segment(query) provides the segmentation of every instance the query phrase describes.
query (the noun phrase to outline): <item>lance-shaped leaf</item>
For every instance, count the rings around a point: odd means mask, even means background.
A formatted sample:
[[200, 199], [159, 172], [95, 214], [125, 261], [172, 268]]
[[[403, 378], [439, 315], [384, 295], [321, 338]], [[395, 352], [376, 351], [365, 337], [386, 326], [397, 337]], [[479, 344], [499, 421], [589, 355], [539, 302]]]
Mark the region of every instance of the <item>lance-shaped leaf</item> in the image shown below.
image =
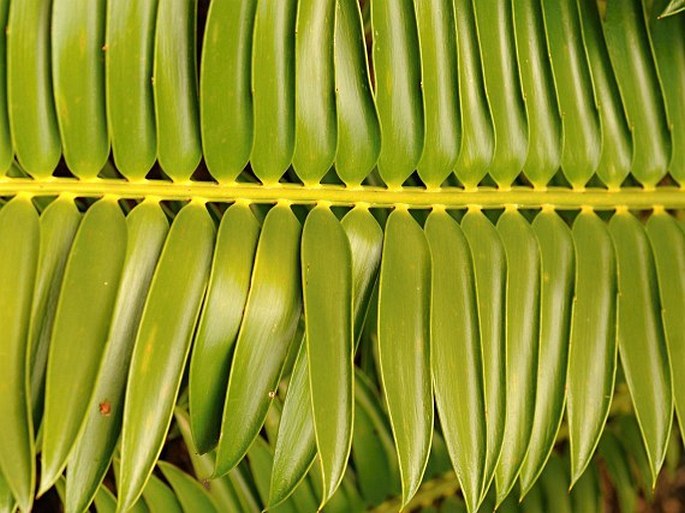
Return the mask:
[[155, 475], [151, 475], [143, 492], [143, 497], [149, 509], [150, 513], [183, 513], [183, 509], [174, 492]]
[[407, 209], [397, 209], [390, 214], [386, 226], [379, 289], [378, 326], [378, 350], [382, 383], [398, 455], [402, 485], [402, 506], [406, 505], [416, 493], [420, 484], [427, 464], [433, 429], [433, 398], [430, 369], [430, 318], [430, 282], [431, 278], [430, 255], [426, 236]]
[[231, 0], [215, 0], [210, 3], [205, 27], [200, 70], [200, 104], [202, 143], [205, 162], [213, 177], [220, 182], [233, 181], [247, 164], [253, 140], [253, 119], [251, 81], [252, 64], [251, 60], [253, 33], [257, 0], [242, 1], [237, 4]]
[[40, 493], [47, 491], [60, 476], [85, 421], [102, 356], [105, 348], [126, 250], [127, 236], [125, 219], [115, 198], [105, 197], [88, 209], [79, 227], [67, 262], [52, 333], [47, 366], [42, 448]]
[[164, 476], [169, 483], [184, 511], [189, 512], [197, 511], [210, 513], [219, 511], [218, 506], [202, 485], [190, 476], [173, 465], [160, 461], [158, 466]]
[[295, 108], [296, 117], [295, 146], [293, 160], [293, 167], [305, 184], [316, 184], [321, 180], [331, 166], [335, 157], [337, 142], [336, 109], [334, 89], [334, 39], [336, 0], [299, 0], [295, 36]]
[[52, 1], [48, 0], [29, 0], [20, 2], [10, 2], [7, 35], [7, 93], [9, 118], [14, 150], [21, 167], [34, 177], [43, 178], [51, 176], [59, 161], [61, 150], [60, 140], [51, 87], [50, 65], [50, 13]]
[[337, 148], [335, 160], [336, 171], [341, 179], [348, 185], [358, 185], [369, 173], [377, 161], [380, 150], [380, 127], [371, 85], [368, 58], [366, 51], [363, 22], [359, 3], [355, 0], [339, 0], [336, 2], [334, 55], [337, 125]]
[[487, 437], [482, 497], [488, 492], [500, 454], [504, 430], [505, 405], [505, 299], [507, 264], [505, 252], [500, 236], [493, 225], [480, 210], [473, 209], [468, 211], [462, 220], [462, 228], [470, 246], [473, 260], [477, 301], [484, 388], [486, 432]]
[[218, 443], [215, 476], [224, 475], [239, 463], [256, 437], [263, 424], [280, 378], [284, 362], [291, 345], [301, 311], [301, 292], [299, 269], [301, 225], [287, 204], [277, 204], [267, 214], [258, 244], [251, 286], [233, 357], [224, 406], [220, 437]]
[[254, 138], [250, 156], [251, 165], [255, 174], [262, 182], [270, 184], [276, 183], [291, 163], [295, 141], [295, 29], [297, 5], [296, 0], [285, 0], [277, 2], [258, 1], [256, 10], [252, 52], [252, 82], [254, 125]]
[[30, 394], [28, 389], [27, 340], [31, 303], [38, 259], [39, 245], [39, 223], [37, 213], [29, 198], [19, 195], [0, 209], [0, 240], [4, 241], [0, 249], [0, 338], [2, 342], [0, 349], [0, 375], [4, 377], [0, 382], [0, 411], [3, 419], [2, 426], [3, 435], [0, 439], [0, 469], [9, 490], [23, 511], [30, 511], [33, 501], [35, 478], [35, 458], [34, 431], [30, 407]]
[[654, 260], [649, 242], [642, 224], [629, 212], [621, 209], [612, 218], [609, 227], [616, 251], [618, 266], [618, 343], [622, 366], [630, 392], [650, 464], [653, 486], [664, 461], [671, 430], [673, 411], [673, 401], [670, 366], [662, 322]]
[[534, 416], [536, 392], [536, 374], [539, 348], [541, 264], [539, 246], [532, 228], [522, 215], [516, 210], [505, 210], [496, 225], [503, 242], [507, 258], [506, 333], [506, 414], [501, 456], [495, 472], [498, 502], [502, 502], [511, 490], [518, 475], [530, 441]]
[[570, 229], [560, 217], [552, 210], [543, 210], [535, 219], [532, 225], [540, 248], [541, 258], [540, 338], [537, 375], [535, 413], [530, 444], [520, 474], [522, 497], [530, 489], [543, 469], [552, 450], [561, 425], [566, 393], [566, 376], [573, 291], [573, 279], [575, 275], [575, 259], [573, 241]]
[[637, 490], [632, 480], [630, 466], [627, 456], [622, 449], [618, 440], [614, 434], [606, 430], [599, 444], [598, 452], [605, 464], [609, 478], [615, 489], [621, 511], [636, 511], [638, 496]]
[[378, 163], [379, 172], [384, 181], [391, 187], [399, 187], [413, 172], [421, 156], [424, 145], [424, 117], [420, 84], [421, 80], [421, 65], [414, 0], [388, 0], [380, 2], [371, 2], [371, 23], [374, 36], [372, 53], [376, 88], [376, 100], [381, 131], [381, 148]]
[[157, 158], [165, 173], [174, 180], [187, 180], [196, 168], [202, 155], [199, 124], [195, 41], [197, 0], [188, 0], [181, 2], [173, 0], [158, 0], [155, 35], [153, 70], [154, 99], [157, 135]]
[[[285, 400], [276, 442], [269, 504], [274, 505], [283, 501], [304, 477], [312, 463], [316, 454], [316, 445], [311, 408], [308, 361], [304, 342], [296, 358]], [[377, 222], [366, 207], [356, 207], [346, 214], [341, 223], [346, 233], [351, 248], [354, 303], [354, 332], [357, 342], [361, 336], [380, 260], [383, 234]]]
[[140, 495], [160, 453], [172, 418], [174, 405], [187, 359], [192, 335], [199, 313], [209, 274], [215, 235], [215, 226], [203, 203], [191, 202], [178, 213], [172, 225], [151, 283], [137, 335], [129, 372], [125, 399], [121, 446], [121, 476], [119, 484], [118, 511], [125, 511], [133, 505]]
[[593, 464], [588, 466], [586, 470], [576, 482], [571, 491], [571, 496], [572, 510], [576, 512], [599, 513], [603, 511], [603, 497], [600, 485], [597, 465]]
[[340, 223], [327, 206], [318, 206], [309, 213], [303, 231], [301, 255], [306, 342], [313, 421], [323, 478], [323, 488], [320, 510], [335, 492], [343, 477], [351, 448], [354, 411], [353, 393], [354, 341], [353, 336], [352, 259], [350, 247], [346, 234]]
[[154, 201], [145, 201], [135, 208], [126, 218], [128, 236], [126, 252], [119, 288], [112, 311], [112, 321], [94, 389], [94, 394], [86, 414], [85, 424], [68, 461], [67, 471], [65, 508], [67, 512], [80, 512], [87, 509], [107, 471], [121, 430], [126, 379], [136, 334], [151, 281], [168, 229], [168, 222], [159, 204]]
[[191, 357], [189, 376], [189, 408], [193, 437], [196, 446], [202, 454], [215, 447], [218, 441], [231, 357], [233, 346], [239, 330], [249, 289], [260, 226], [247, 204], [237, 202], [224, 213], [219, 227], [209, 283]]
[[571, 469], [571, 484], [575, 483], [585, 470], [596, 448], [607, 418], [613, 394], [617, 364], [616, 321], [616, 264], [613, 246], [605, 223], [590, 210], [583, 210], [574, 221], [572, 232], [575, 246], [576, 266], [575, 292], [571, 328], [567, 377], [567, 407], [569, 430]]
[[152, 77], [155, 25], [157, 6], [157, 0], [122, 0], [107, 3], [107, 21], [105, 49], [107, 112], [107, 117], [114, 159], [117, 169], [130, 180], [142, 180], [154, 163], [157, 152]]
[[431, 316], [431, 367], [436, 404], [447, 448], [469, 510], [474, 512], [480, 504], [483, 485], [486, 447], [486, 435], [481, 354], [473, 265], [469, 245], [459, 225], [444, 211], [434, 210], [427, 219], [425, 229], [430, 248], [432, 267]]
[[676, 220], [662, 210], [656, 210], [647, 222], [646, 228], [654, 255], [658, 281], [659, 294], [662, 309], [661, 313], [672, 372], [673, 392], [675, 407], [678, 417], [681, 433], [685, 433], [685, 370], [682, 366], [685, 362], [685, 318], [682, 314], [685, 309], [685, 234], [680, 228]]

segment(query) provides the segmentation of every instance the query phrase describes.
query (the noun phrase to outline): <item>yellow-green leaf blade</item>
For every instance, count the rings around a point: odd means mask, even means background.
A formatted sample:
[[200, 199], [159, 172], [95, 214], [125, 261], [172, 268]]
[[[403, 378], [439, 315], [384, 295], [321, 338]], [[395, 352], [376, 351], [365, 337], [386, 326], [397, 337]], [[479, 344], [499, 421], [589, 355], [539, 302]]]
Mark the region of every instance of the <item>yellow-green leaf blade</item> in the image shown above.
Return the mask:
[[[0, 35], [0, 175], [5, 173], [12, 166], [14, 152], [13, 151], [9, 119], [8, 106], [7, 73], [8, 75], [7, 54], [7, 31], [3, 31]], [[8, 18], [9, 14], [10, 0], [4, 0], [0, 2], [0, 26], [7, 27]]]
[[85, 424], [68, 460], [66, 484], [66, 496], [65, 507], [67, 512], [79, 512], [85, 510], [95, 494], [109, 467], [121, 429], [126, 378], [136, 334], [151, 281], [168, 229], [168, 222], [159, 204], [154, 201], [146, 201], [135, 207], [126, 219], [128, 238], [126, 252], [118, 292], [112, 310], [112, 317], [107, 344], [103, 353], [91, 403], [86, 413]]
[[546, 33], [557, 96], [562, 122], [562, 144], [561, 166], [565, 176], [574, 188], [583, 188], [597, 168], [601, 151], [601, 137], [598, 113], [594, 100], [592, 80], [583, 44], [579, 13], [576, 0], [561, 0], [553, 2], [542, 2]]
[[570, 330], [575, 264], [574, 246], [571, 231], [562, 219], [553, 210], [544, 210], [537, 215], [532, 225], [541, 251], [540, 345], [538, 358], [535, 413], [530, 444], [520, 474], [522, 496], [531, 488], [543, 469], [552, 450], [561, 425], [566, 395], [566, 373], [568, 361], [568, 343]]
[[305, 184], [316, 184], [321, 180], [331, 166], [335, 157], [337, 141], [336, 108], [334, 89], [334, 39], [336, 0], [299, 0], [295, 36], [295, 115], [296, 131], [293, 167]]
[[253, 140], [253, 119], [251, 81], [251, 63], [252, 41], [257, 0], [242, 1], [237, 4], [230, 0], [213, 0], [210, 4], [206, 22], [200, 71], [200, 105], [202, 140], [204, 158], [211, 175], [220, 182], [228, 182], [234, 180], [247, 164]]
[[520, 81], [517, 72], [511, 1], [506, 0], [492, 0], [485, 2], [474, 2], [486, 90], [491, 109], [495, 138], [494, 154], [489, 172], [493, 179], [502, 187], [508, 188], [521, 171], [525, 162], [528, 149], [528, 129]]
[[655, 259], [661, 306], [661, 313], [672, 370], [673, 391], [675, 407], [680, 425], [681, 433], [685, 433], [685, 369], [681, 366], [685, 359], [685, 318], [682, 314], [685, 309], [685, 235], [673, 218], [661, 210], [653, 214], [648, 221], [646, 228]]
[[153, 165], [157, 152], [157, 145], [153, 93], [151, 81], [153, 66], [153, 54], [155, 19], [157, 7], [157, 0], [118, 0], [107, 4], [107, 22], [105, 51], [107, 111], [107, 115], [114, 159], [117, 168], [128, 180], [142, 180]]
[[498, 220], [497, 227], [505, 248], [507, 264], [506, 325], [506, 414], [501, 456], [495, 472], [498, 502], [502, 501], [512, 489], [529, 445], [533, 424], [536, 393], [536, 374], [539, 348], [540, 304], [540, 251], [533, 229], [517, 210], [506, 210]]
[[432, 271], [431, 322], [431, 366], [436, 404], [447, 448], [469, 510], [474, 512], [479, 506], [483, 487], [486, 446], [486, 435], [481, 354], [473, 264], [469, 246], [458, 224], [444, 211], [434, 210], [428, 218], [425, 229], [431, 252]]
[[263, 183], [270, 184], [276, 183], [291, 163], [295, 142], [295, 31], [297, 4], [296, 0], [285, 0], [276, 2], [262, 1], [257, 3], [252, 54], [252, 81], [254, 124], [254, 138], [250, 156], [251, 164], [255, 174]]
[[309, 212], [303, 231], [301, 253], [304, 309], [309, 378], [314, 428], [323, 477], [322, 506], [329, 500], [341, 482], [346, 468], [352, 441], [353, 409], [353, 356], [354, 352], [352, 299], [352, 258], [348, 239], [340, 223], [327, 206], [320, 206]]
[[[433, 430], [433, 399], [430, 370], [429, 324], [430, 306], [430, 285], [431, 273], [428, 243], [422, 230], [406, 209], [398, 209], [390, 214], [386, 226], [380, 278], [378, 322], [378, 353], [382, 382], [399, 460], [402, 485], [402, 504], [406, 505], [418, 489], [427, 463]], [[411, 408], [406, 405], [407, 399], [412, 402]]]
[[61, 152], [60, 139], [51, 86], [50, 67], [50, 16], [51, 2], [47, 0], [28, 0], [10, 3], [8, 24], [6, 28], [7, 38], [7, 86], [9, 118], [14, 151], [23, 169], [36, 178], [43, 178], [51, 176], [59, 160]]
[[190, 476], [175, 466], [165, 462], [159, 461], [158, 466], [164, 476], [169, 483], [184, 511], [187, 512], [205, 512], [210, 513], [219, 511], [217, 506], [211, 497], [201, 484]]
[[192, 202], [181, 210], [172, 224], [152, 280], [137, 334], [129, 372], [125, 399], [121, 446], [121, 478], [119, 484], [118, 511], [124, 511], [132, 506], [140, 495], [160, 453], [170, 424], [177, 395], [209, 274], [215, 234], [215, 226], [204, 205], [199, 202]]
[[27, 342], [31, 303], [39, 251], [39, 225], [37, 212], [28, 197], [18, 196], [0, 209], [0, 285], [0, 321], [2, 344], [0, 351], [0, 375], [4, 377], [0, 382], [0, 411], [3, 417], [2, 426], [3, 435], [0, 439], [0, 470], [12, 494], [23, 511], [30, 511], [33, 501], [35, 478], [35, 447], [29, 395], [26, 357], [28, 353]]
[[459, 153], [461, 119], [459, 109], [458, 87], [457, 48], [453, 0], [423, 0], [415, 2], [416, 15], [419, 32], [423, 102], [425, 117], [425, 143], [421, 157], [417, 165], [419, 176], [428, 187], [439, 187], [453, 170]]
[[225, 474], [239, 463], [256, 437], [263, 424], [279, 380], [284, 362], [294, 337], [301, 310], [301, 290], [299, 269], [301, 225], [287, 204], [278, 204], [269, 211], [265, 220], [258, 245], [250, 290], [232, 361], [225, 401], [221, 431], [217, 449], [216, 476]]
[[338, 176], [348, 185], [358, 185], [368, 175], [378, 159], [381, 143], [378, 116], [371, 86], [369, 66], [365, 43], [363, 22], [359, 4], [356, 0], [339, 0], [336, 4], [334, 54], [337, 126], [337, 146], [335, 165]]
[[492, 480], [496, 464], [500, 456], [504, 430], [505, 406], [505, 300], [507, 265], [505, 252], [500, 236], [492, 224], [481, 211], [473, 209], [468, 211], [462, 221], [461, 225], [471, 249], [474, 267], [481, 344], [486, 428], [487, 437], [482, 497], [486, 494]]
[[51, 35], [52, 81], [54, 91], [55, 105], [65, 159], [70, 170], [79, 178], [94, 179], [104, 165], [109, 155], [109, 143], [105, 103], [105, 86], [103, 48], [105, 37], [106, 2], [102, 0], [91, 2], [87, 8], [80, 6], [72, 0], [54, 0], [52, 4]]
[[671, 373], [661, 314], [654, 260], [649, 242], [643, 226], [633, 215], [626, 211], [619, 211], [611, 219], [609, 227], [616, 251], [618, 267], [618, 343], [622, 366], [631, 396], [647, 453], [654, 483], [664, 461], [672, 424], [673, 408]]
[[150, 513], [183, 513], [182, 507], [172, 490], [158, 478], [152, 474], [143, 492], [143, 498], [149, 509]]
[[392, 188], [400, 187], [416, 168], [424, 146], [424, 117], [420, 84], [421, 80], [421, 64], [415, 10], [413, 0], [388, 0], [371, 2], [371, 22], [373, 33], [373, 47], [372, 52], [376, 86], [375, 93], [381, 132], [381, 148], [378, 163], [379, 172], [384, 181]]
[[201, 159], [202, 154], [199, 124], [195, 41], [196, 37], [196, 22], [197, 0], [158, 0], [155, 37], [153, 73], [152, 80], [154, 96], [157, 136], [157, 155], [161, 168], [175, 181], [183, 181], [189, 179]]
[[640, 0], [623, 0], [619, 2], [607, 2], [605, 15], [603, 19], [603, 27], [609, 53], [623, 101], [628, 121], [632, 129], [634, 143], [631, 167], [632, 174], [646, 187], [653, 188], [667, 172], [671, 154], [671, 140], [664, 102], [654, 62], [643, 10]]
[[55, 318], [48, 358], [43, 426], [40, 491], [45, 492], [60, 476], [85, 421], [102, 356], [106, 343], [126, 250], [127, 236], [125, 219], [116, 200], [106, 196], [88, 209], [77, 231], [66, 266]]
[[572, 316], [567, 377], [567, 413], [569, 430], [571, 465], [571, 483], [576, 482], [588, 465], [597, 446], [608, 415], [614, 388], [617, 363], [616, 320], [616, 265], [614, 249], [605, 223], [590, 210], [581, 212], [574, 222], [572, 230], [575, 248], [576, 262], [575, 296]]
[[220, 224], [208, 288], [191, 357], [189, 380], [189, 409], [193, 438], [199, 451], [204, 453], [217, 446], [230, 364], [231, 351], [239, 330], [248, 294], [260, 228], [259, 223], [247, 204], [237, 202], [225, 212]]

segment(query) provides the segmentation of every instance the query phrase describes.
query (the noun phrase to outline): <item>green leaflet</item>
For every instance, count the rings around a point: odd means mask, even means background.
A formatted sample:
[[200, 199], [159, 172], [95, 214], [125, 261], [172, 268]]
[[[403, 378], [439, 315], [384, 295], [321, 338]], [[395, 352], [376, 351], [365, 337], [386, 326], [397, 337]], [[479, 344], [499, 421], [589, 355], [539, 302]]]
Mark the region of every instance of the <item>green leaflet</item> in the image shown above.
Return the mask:
[[35, 178], [45, 178], [51, 176], [60, 158], [61, 147], [51, 88], [50, 65], [50, 0], [28, 0], [10, 2], [8, 23], [6, 28], [7, 40], [7, 91], [9, 119], [14, 151], [22, 168]]
[[335, 157], [337, 140], [335, 89], [333, 64], [334, 58], [334, 40], [336, 0], [299, 0], [295, 33], [295, 144], [293, 159], [293, 167], [306, 186], [318, 184], [331, 166]]
[[317, 206], [308, 215], [303, 229], [301, 255], [302, 281], [311, 403], [317, 449], [320, 458], [323, 481], [321, 508], [335, 492], [343, 478], [351, 448], [354, 411], [353, 395], [354, 391], [353, 375], [354, 361], [352, 257], [348, 239], [340, 223], [327, 206]]
[[152, 84], [154, 41], [157, 0], [120, 0], [107, 3], [107, 21], [105, 51], [107, 110], [107, 116], [115, 164], [118, 170], [129, 180], [139, 181], [143, 179], [154, 163], [157, 153], [157, 145]]
[[577, 0], [580, 16], [583, 40], [590, 70], [599, 117], [601, 137], [601, 151], [597, 174], [610, 189], [618, 189], [630, 171], [632, 151], [632, 137], [628, 124], [603, 34], [598, 2], [594, 0]]
[[516, 55], [512, 16], [512, 8], [510, 0], [491, 0], [487, 2], [474, 1], [474, 5], [486, 90], [491, 109], [495, 138], [494, 152], [489, 174], [501, 187], [508, 188], [522, 170], [528, 150], [528, 130], [521, 85], [517, 72]]
[[419, 176], [428, 187], [438, 188], [453, 171], [459, 152], [461, 118], [459, 110], [458, 93], [457, 46], [453, 0], [420, 0], [414, 2], [419, 33], [421, 64], [421, 80], [425, 118], [425, 143], [421, 157], [417, 165]]
[[251, 82], [251, 58], [255, 12], [259, 0], [242, 1], [237, 3], [230, 0], [213, 0], [209, 5], [202, 48], [202, 55], [200, 71], [200, 103], [202, 143], [205, 162], [213, 177], [222, 183], [234, 180], [247, 164], [253, 140], [253, 120]]
[[31, 415], [27, 353], [27, 336], [39, 248], [39, 228], [38, 215], [29, 198], [20, 195], [14, 198], [0, 209], [0, 239], [4, 241], [0, 249], [0, 300], [0, 375], [0, 410], [3, 419], [2, 436], [0, 440], [0, 470], [22, 511], [30, 511], [33, 501], [35, 478], [35, 460], [34, 429]]
[[623, 451], [617, 438], [610, 432], [606, 430], [599, 444], [598, 451], [600, 456], [604, 461], [607, 471], [616, 491], [621, 512], [631, 512], [636, 511], [637, 501], [637, 491], [632, 481], [629, 461]]
[[225, 401], [214, 476], [223, 475], [238, 464], [249, 448], [262, 426], [279, 381], [285, 359], [290, 347], [301, 311], [301, 289], [299, 275], [300, 242], [301, 226], [288, 205], [281, 203], [272, 208], [265, 219], [258, 246], [250, 290], [232, 361]]
[[[287, 392], [276, 443], [269, 504], [273, 505], [283, 501], [304, 477], [311, 465], [316, 453], [316, 444], [311, 409], [308, 363], [305, 350], [306, 344], [302, 344], [297, 356]], [[357, 207], [347, 213], [341, 223], [346, 233], [351, 248], [352, 262], [354, 329], [355, 339], [357, 343], [361, 335], [380, 260], [383, 234], [377, 222], [367, 208]]]
[[497, 229], [504, 245], [507, 259], [506, 328], [506, 414], [501, 456], [496, 469], [497, 502], [501, 502], [511, 490], [517, 478], [531, 438], [536, 400], [536, 379], [540, 334], [540, 297], [541, 275], [540, 251], [533, 229], [518, 211], [511, 209], [504, 212], [498, 220]]
[[544, 18], [547, 38], [562, 123], [562, 147], [561, 166], [565, 176], [574, 188], [583, 188], [597, 168], [600, 158], [602, 141], [598, 113], [594, 100], [592, 78], [583, 44], [577, 0], [561, 0], [552, 2], [541, 2]]
[[29, 330], [29, 343], [30, 347], [29, 362], [29, 387], [31, 394], [31, 409], [35, 426], [39, 426], [42, 415], [47, 361], [51, 335], [65, 266], [77, 229], [81, 220], [81, 215], [75, 205], [72, 197], [61, 196], [51, 203], [40, 216], [40, 247], [38, 259], [38, 265], [31, 309], [31, 320]]
[[[256, 486], [263, 503], [267, 503], [273, 460], [273, 455], [269, 446], [260, 435], [254, 441], [249, 450], [248, 454], [248, 458]], [[268, 508], [275, 513], [298, 513], [292, 498], [288, 498], [284, 502], [277, 506]]]
[[[0, 32], [0, 176], [9, 170], [13, 162], [13, 151], [8, 113], [8, 105], [7, 76], [8, 72], [7, 57], [7, 31]], [[9, 12], [10, 0], [2, 0], [0, 3], [0, 26], [7, 27], [8, 18]]]
[[201, 484], [190, 476], [173, 465], [160, 461], [158, 466], [164, 476], [169, 483], [184, 511], [187, 512], [205, 512], [210, 513], [219, 511], [218, 506]]
[[672, 369], [673, 395], [681, 433], [685, 433], [685, 371], [681, 365], [685, 360], [685, 318], [682, 314], [685, 308], [685, 235], [673, 218], [662, 210], [655, 211], [648, 220], [646, 227], [654, 256], [658, 281], [658, 286], [662, 309], [661, 313], [670, 362]]
[[389, 427], [384, 421], [385, 415], [381, 410], [378, 398], [371, 391], [366, 389], [368, 385], [363, 384], [364, 376], [357, 372], [355, 383], [355, 412], [352, 451], [352, 457], [358, 478], [358, 486], [368, 506], [379, 504], [387, 498], [399, 493], [400, 487], [396, 455]]
[[13, 497], [7, 481], [1, 473], [0, 476], [0, 513], [12, 513], [15, 511], [16, 505], [15, 501]]
[[215, 447], [218, 441], [224, 401], [233, 346], [239, 330], [247, 298], [260, 228], [259, 224], [247, 203], [235, 203], [224, 214], [219, 228], [208, 288], [191, 356], [189, 382], [189, 409], [194, 443], [201, 454]]
[[607, 2], [603, 25], [608, 50], [626, 111], [628, 122], [632, 129], [634, 143], [631, 167], [632, 175], [647, 188], [653, 188], [666, 173], [671, 156], [671, 141], [665, 108], [650, 45], [643, 11], [640, 0], [624, 0], [619, 2]]
[[651, 471], [648, 457], [642, 442], [642, 437], [639, 425], [635, 416], [631, 415], [621, 415], [614, 421], [615, 431], [626, 454], [632, 462], [631, 469], [634, 477], [635, 485], [639, 487], [647, 500], [652, 501], [654, 488], [652, 486]]
[[468, 243], [459, 226], [444, 210], [433, 210], [426, 221], [425, 230], [430, 247], [432, 268], [431, 319], [431, 369], [437, 410], [440, 417], [443, 435], [469, 511], [476, 511], [481, 501], [481, 492], [484, 486], [484, 469], [486, 449], [486, 434], [481, 354], [473, 264]]
[[336, 99], [337, 129], [337, 150], [335, 158], [336, 172], [343, 181], [350, 186], [357, 185], [366, 178], [377, 161], [380, 150], [380, 129], [376, 107], [371, 86], [368, 60], [364, 38], [364, 29], [359, 4], [356, 0], [337, 0], [336, 5], [334, 44], [334, 64]]
[[105, 197], [88, 209], [77, 231], [66, 266], [55, 317], [47, 364], [41, 466], [40, 495], [48, 490], [62, 473], [70, 453], [85, 422], [102, 356], [105, 350], [111, 319], [124, 261], [127, 241], [126, 221], [115, 198]]
[[129, 372], [125, 399], [121, 446], [121, 478], [119, 484], [118, 511], [125, 511], [133, 505], [142, 491], [162, 448], [172, 418], [174, 405], [187, 359], [194, 327], [196, 323], [208, 279], [215, 236], [215, 227], [203, 203], [192, 202], [179, 211], [173, 222], [152, 280], [137, 334]]
[[[663, 18], [667, 12], [673, 12], [678, 0], [674, 0], [667, 5], [667, 0], [643, 0], [642, 5], [648, 17], [648, 29], [664, 99], [670, 132], [671, 150], [669, 172], [681, 185], [685, 185], [685, 31], [685, 19], [684, 15]], [[685, 9], [685, 2], [681, 1], [680, 10]]]
[[182, 507], [173, 491], [158, 478], [154, 475], [151, 475], [143, 491], [143, 497], [149, 509], [150, 513], [183, 513]]
[[241, 503], [230, 479], [231, 474], [236, 474], [240, 471], [236, 468], [227, 476], [211, 479], [207, 478], [212, 474], [215, 464], [213, 454], [199, 454], [193, 444], [190, 423], [190, 417], [186, 411], [176, 407], [174, 411], [174, 419], [189, 453], [191, 463], [196, 477], [201, 480], [202, 484], [213, 498], [215, 503], [221, 512], [233, 513], [250, 512], [258, 511], [258, 506], [241, 508]]
[[545, 35], [543, 15], [538, 0], [515, 0], [513, 4], [514, 32], [516, 40], [518, 71], [525, 100], [525, 105], [528, 127], [528, 151], [524, 167], [527, 178], [537, 187], [545, 187], [549, 182], [560, 166], [562, 141], [561, 134], [561, 121], [556, 97], [554, 91], [554, 85]]
[[84, 179], [94, 179], [104, 165], [109, 155], [109, 145], [105, 101], [105, 84], [103, 51], [106, 8], [106, 0], [98, 0], [90, 3], [86, 9], [71, 0], [52, 0], [51, 31], [52, 83], [56, 110], [64, 157], [69, 168], [77, 177]]
[[597, 465], [593, 464], [588, 466], [586, 470], [576, 482], [571, 491], [572, 512], [576, 513], [598, 513], [603, 512], [603, 499], [600, 487]]
[[453, 0], [454, 10], [456, 19], [459, 86], [458, 93], [459, 97], [462, 129], [460, 150], [455, 170], [456, 175], [466, 188], [475, 188], [484, 177], [490, 165], [494, 150], [494, 129], [491, 122], [491, 113], [486, 94], [474, 10], [473, 0]]
[[654, 260], [647, 236], [641, 223], [628, 212], [623, 210], [616, 213], [608, 224], [616, 251], [618, 266], [618, 342], [621, 361], [649, 459], [653, 486], [664, 461], [672, 424], [673, 408], [671, 373], [661, 315]]
[[[429, 325], [430, 305], [430, 284], [431, 274], [429, 249], [425, 235], [408, 210], [398, 208], [389, 215], [385, 230], [384, 249], [380, 272], [378, 318], [378, 353], [380, 364], [381, 378], [398, 455], [402, 485], [402, 506], [406, 505], [416, 492], [420, 484], [426, 467], [433, 431], [433, 398], [430, 369]], [[413, 404], [410, 409], [406, 404], [409, 399]]]
[[112, 309], [111, 324], [89, 407], [86, 413], [85, 423], [68, 460], [65, 508], [67, 512], [80, 512], [87, 509], [108, 469], [121, 430], [126, 379], [137, 331], [150, 284], [168, 229], [168, 221], [158, 203], [153, 200], [144, 202], [133, 209], [126, 219], [128, 238], [121, 278]]
[[553, 511], [556, 513], [572, 513], [571, 500], [569, 494], [569, 479], [561, 457], [553, 453], [547, 462], [544, 472], [540, 475], [540, 485], [548, 511]]
[[157, 137], [157, 157], [160, 165], [167, 175], [175, 181], [183, 181], [188, 180], [199, 164], [202, 154], [199, 125], [195, 40], [197, 0], [176, 1], [172, 0], [158, 0], [155, 37], [153, 73], [153, 83]]
[[271, 185], [277, 182], [290, 164], [293, 155], [295, 140], [295, 29], [297, 4], [296, 0], [285, 0], [276, 2], [258, 0], [256, 13], [252, 54], [252, 84], [254, 119], [254, 138], [250, 156], [250, 162], [255, 174], [263, 183]]
[[482, 356], [486, 430], [487, 437], [483, 487], [481, 497], [487, 493], [494, 474], [495, 466], [500, 456], [504, 430], [505, 404], [505, 300], [507, 265], [505, 251], [500, 236], [492, 224], [480, 210], [470, 209], [462, 220], [461, 225], [471, 249], [474, 267], [480, 338]]
[[424, 116], [422, 102], [421, 79], [421, 63], [414, 0], [388, 0], [371, 2], [371, 22], [373, 34], [373, 45], [372, 54], [376, 88], [375, 93], [381, 132], [381, 148], [378, 163], [379, 174], [390, 188], [399, 188], [415, 169], [420, 159], [424, 145]]
[[562, 420], [565, 398], [566, 375], [568, 355], [568, 345], [570, 326], [573, 289], [573, 281], [575, 274], [575, 257], [571, 231], [560, 217], [552, 210], [543, 210], [536, 217], [532, 225], [540, 248], [541, 260], [540, 326], [535, 411], [531, 438], [526, 457], [522, 466], [520, 476], [522, 497], [531, 488], [542, 471], [553, 448]]
[[594, 452], [607, 419], [613, 394], [617, 364], [616, 321], [616, 299], [617, 291], [615, 254], [606, 224], [590, 210], [583, 210], [575, 220], [572, 230], [576, 255], [576, 278], [568, 361], [567, 382], [567, 413], [569, 429], [571, 469], [571, 484], [575, 483], [585, 470]]

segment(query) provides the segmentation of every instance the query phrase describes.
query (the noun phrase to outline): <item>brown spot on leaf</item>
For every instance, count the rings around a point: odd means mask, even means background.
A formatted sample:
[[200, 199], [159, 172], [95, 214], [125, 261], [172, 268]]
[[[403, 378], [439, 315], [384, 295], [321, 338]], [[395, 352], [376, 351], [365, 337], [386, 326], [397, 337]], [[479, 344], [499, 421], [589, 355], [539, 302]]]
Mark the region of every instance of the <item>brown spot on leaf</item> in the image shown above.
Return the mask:
[[99, 413], [104, 416], [109, 416], [111, 412], [111, 403], [107, 400], [106, 399], [100, 403], [99, 404]]

